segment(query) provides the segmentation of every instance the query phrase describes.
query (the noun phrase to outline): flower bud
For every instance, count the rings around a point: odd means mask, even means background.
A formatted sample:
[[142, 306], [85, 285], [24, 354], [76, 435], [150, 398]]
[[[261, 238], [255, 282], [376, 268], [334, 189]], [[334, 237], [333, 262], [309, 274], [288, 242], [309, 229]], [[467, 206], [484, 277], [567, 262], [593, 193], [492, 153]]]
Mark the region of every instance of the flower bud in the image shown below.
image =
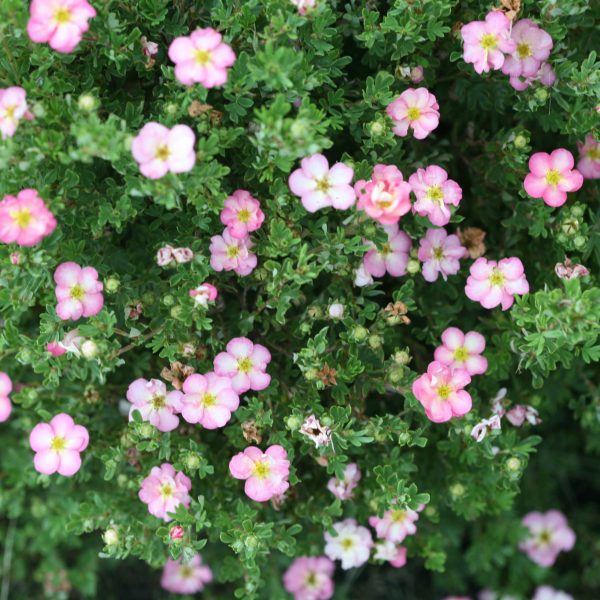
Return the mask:
[[522, 466], [520, 459], [516, 457], [511, 457], [509, 458], [508, 458], [505, 464], [508, 471], [513, 472], [519, 472]]
[[353, 340], [360, 343], [365, 341], [369, 335], [369, 331], [363, 326], [357, 324], [352, 331], [352, 336]]
[[370, 131], [373, 136], [379, 136], [383, 134], [385, 130], [385, 125], [380, 121], [373, 121], [370, 125]]
[[389, 372], [388, 377], [389, 381], [393, 384], [397, 384], [401, 382], [404, 376], [404, 371], [403, 367], [399, 366], [394, 366]]
[[584, 236], [578, 235], [573, 239], [573, 243], [576, 248], [581, 248], [585, 245], [587, 240]]
[[572, 235], [578, 231], [580, 225], [578, 220], [574, 218], [568, 218], [563, 221], [561, 228], [564, 233], [568, 235]]
[[120, 285], [120, 281], [118, 278], [114, 277], [109, 277], [109, 278], [105, 280], [105, 290], [109, 293], [113, 293], [117, 291]]
[[295, 431], [299, 430], [302, 425], [303, 421], [301, 417], [293, 415], [290, 415], [286, 420], [286, 427], [291, 431]]
[[140, 427], [139, 431], [142, 438], [149, 438], [153, 436], [155, 429], [149, 422], [143, 422], [140, 426]]
[[86, 112], [90, 112], [94, 110], [97, 105], [97, 101], [95, 97], [90, 94], [82, 94], [78, 100], [78, 105], [79, 109]]
[[119, 535], [117, 529], [113, 527], [108, 527], [102, 535], [102, 538], [106, 546], [114, 546], [118, 544], [119, 540]]
[[419, 272], [421, 268], [420, 263], [417, 259], [411, 258], [410, 258], [407, 265], [406, 269], [409, 274], [415, 274]]
[[546, 102], [546, 99], [547, 101], [549, 95], [548, 91], [544, 88], [538, 88], [535, 92], [535, 97], [538, 101], [542, 102]]
[[183, 527], [179, 526], [173, 526], [170, 530], [169, 535], [172, 540], [176, 541], [181, 540], [184, 536], [185, 531], [184, 531]]
[[460, 483], [454, 483], [450, 488], [450, 492], [453, 497], [458, 498], [462, 497], [465, 493], [465, 489], [463, 485]]
[[173, 305], [175, 302], [175, 297], [170, 294], [168, 294], [163, 297], [163, 304], [166, 306], [173, 306]]
[[527, 143], [527, 139], [523, 135], [519, 134], [514, 138], [513, 143], [515, 147], [520, 149], [525, 147]]
[[178, 109], [177, 105], [173, 103], [167, 103], [165, 106], [165, 112], [170, 115], [174, 115], [177, 111]]
[[323, 314], [323, 313], [322, 309], [318, 306], [312, 306], [308, 308], [307, 312], [308, 316], [312, 319], [318, 319], [322, 318]]
[[380, 335], [374, 334], [373, 334], [369, 336], [368, 341], [369, 346], [373, 349], [377, 349], [381, 347], [383, 341]]
[[184, 461], [187, 469], [191, 471], [198, 469], [200, 467], [201, 461], [200, 456], [194, 453], [189, 453], [185, 455]]
[[407, 365], [411, 360], [411, 356], [407, 350], [403, 350], [394, 352], [393, 358], [394, 362], [399, 365]]
[[11, 264], [16, 265], [18, 265], [20, 262], [21, 258], [21, 254], [18, 252], [14, 252], [10, 254], [10, 260]]
[[330, 306], [328, 311], [330, 318], [335, 319], [342, 319], [344, 315], [345, 308], [343, 304], [339, 303], [335, 303]]
[[183, 309], [184, 308], [180, 305], [174, 305], [170, 310], [170, 314], [172, 318], [177, 319], [181, 316]]
[[250, 550], [253, 550], [257, 548], [259, 544], [259, 542], [258, 538], [254, 535], [250, 535], [248, 536], [247, 536], [244, 542], [246, 547]]
[[86, 359], [91, 359], [97, 356], [98, 352], [98, 347], [96, 343], [92, 340], [87, 340], [82, 343], [81, 348], [81, 353]]

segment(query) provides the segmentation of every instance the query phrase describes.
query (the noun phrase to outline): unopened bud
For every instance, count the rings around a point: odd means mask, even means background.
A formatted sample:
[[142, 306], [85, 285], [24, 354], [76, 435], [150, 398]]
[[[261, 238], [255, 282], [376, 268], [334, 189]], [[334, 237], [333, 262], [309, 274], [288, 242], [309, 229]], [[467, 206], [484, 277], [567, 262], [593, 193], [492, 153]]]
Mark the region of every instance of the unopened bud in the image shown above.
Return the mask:
[[516, 148], [521, 148], [525, 147], [527, 143], [527, 139], [523, 135], [519, 134], [514, 139], [513, 143]]
[[415, 274], [419, 272], [421, 267], [419, 261], [413, 258], [411, 258], [408, 262], [406, 269], [409, 274]]
[[90, 359], [96, 357], [98, 353], [98, 347], [96, 343], [92, 340], [87, 340], [82, 343], [81, 348], [81, 353], [85, 358]]
[[113, 527], [108, 527], [102, 535], [102, 538], [106, 546], [114, 546], [118, 544], [119, 540], [119, 535], [117, 530]]
[[108, 293], [113, 293], [117, 291], [120, 285], [120, 282], [118, 278], [114, 277], [109, 277], [109, 278], [105, 280], [105, 288]]
[[185, 531], [184, 531], [183, 527], [179, 526], [173, 526], [170, 530], [169, 534], [171, 539], [175, 541], [181, 540], [184, 536]]
[[80, 110], [87, 112], [91, 112], [96, 108], [97, 102], [96, 98], [90, 94], [84, 94], [79, 97], [78, 102], [78, 106]]

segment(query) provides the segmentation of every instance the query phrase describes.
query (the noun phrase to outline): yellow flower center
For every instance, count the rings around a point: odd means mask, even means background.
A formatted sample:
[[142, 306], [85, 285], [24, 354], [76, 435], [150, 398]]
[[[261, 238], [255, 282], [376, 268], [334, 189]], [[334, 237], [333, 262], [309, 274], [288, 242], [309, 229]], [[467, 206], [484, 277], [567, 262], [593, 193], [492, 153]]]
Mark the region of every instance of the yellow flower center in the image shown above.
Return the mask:
[[440, 247], [438, 247], [433, 249], [433, 257], [437, 260], [442, 260], [444, 257], [444, 252], [442, 248]]
[[160, 489], [160, 493], [164, 498], [173, 496], [174, 495], [174, 491], [173, 487], [169, 484], [165, 484], [161, 485]]
[[464, 347], [460, 347], [455, 350], [454, 355], [454, 359], [458, 362], [464, 362], [469, 358], [469, 354], [466, 348]]
[[54, 19], [58, 24], [63, 25], [71, 21], [71, 13], [68, 9], [63, 7], [56, 10], [54, 14]]
[[505, 278], [501, 271], [500, 272], [497, 268], [493, 268], [489, 278], [489, 281], [492, 286], [501, 286], [505, 283]]
[[184, 565], [180, 567], [179, 572], [180, 576], [184, 578], [188, 578], [192, 576], [194, 572], [192, 567], [188, 565]]
[[446, 384], [442, 384], [437, 388], [437, 392], [440, 399], [445, 400], [448, 398], [452, 391], [452, 389], [450, 385]]
[[392, 251], [392, 250], [391, 246], [387, 241], [383, 246], [380, 253], [381, 253], [382, 256], [388, 256]]
[[250, 372], [251, 371], [253, 366], [252, 362], [248, 357], [244, 357], [238, 361], [238, 368], [241, 372], [246, 374]]
[[66, 439], [62, 437], [58, 436], [54, 437], [50, 445], [50, 449], [58, 452], [64, 450], [66, 446]]
[[318, 582], [317, 579], [315, 572], [311, 571], [309, 571], [309, 573], [306, 578], [305, 581], [305, 585], [308, 587], [312, 587], [316, 586]]
[[233, 259], [231, 258], [236, 258], [239, 254], [240, 252], [239, 247], [235, 245], [232, 245], [227, 247], [227, 257]]
[[354, 542], [352, 538], [345, 538], [340, 541], [340, 544], [344, 550], [349, 550], [354, 546]]
[[71, 288], [70, 295], [73, 300], [76, 300], [81, 301], [85, 296], [85, 291], [80, 285], [76, 284]]
[[170, 155], [170, 151], [167, 145], [161, 145], [156, 149], [156, 153], [155, 155], [157, 159], [164, 161], [168, 160], [168, 159]]
[[238, 220], [242, 223], [246, 223], [249, 221], [250, 215], [250, 211], [247, 209], [242, 209], [238, 212], [237, 217], [238, 215]]
[[17, 106], [15, 105], [10, 105], [5, 108], [5, 112], [7, 120], [13, 120]]
[[410, 122], [417, 120], [421, 116], [421, 112], [420, 108], [416, 107], [410, 107], [407, 111], [407, 117]]
[[545, 178], [548, 185], [555, 186], [560, 182], [562, 178], [560, 173], [557, 170], [553, 169], [548, 171]]
[[393, 512], [392, 510], [391, 518], [394, 523], [400, 523], [404, 521], [406, 516], [406, 511], [400, 510], [394, 510]]
[[12, 218], [17, 226], [22, 229], [28, 227], [32, 219], [32, 215], [29, 209], [25, 208], [10, 212], [11, 219]]
[[547, 530], [542, 530], [542, 531], [539, 535], [539, 542], [542, 544], [549, 544], [551, 540], [551, 535], [549, 531]]
[[216, 396], [213, 394], [207, 393], [203, 396], [202, 400], [202, 404], [206, 407], [210, 407], [216, 404]]
[[266, 478], [270, 474], [270, 469], [269, 465], [265, 462], [258, 462], [254, 468], [253, 475], [260, 479]]
[[211, 55], [209, 51], [203, 50], [196, 50], [195, 53], [195, 60], [198, 64], [203, 66], [208, 64], [209, 63], [211, 59]]
[[428, 189], [427, 193], [427, 197], [432, 201], [439, 204], [442, 204], [444, 199], [444, 195], [443, 191], [439, 185], [433, 185]]
[[324, 176], [324, 178], [316, 180], [316, 190], [321, 192], [323, 193], [327, 193], [331, 187], [331, 185], [328, 178]]
[[595, 160], [600, 160], [600, 147], [593, 147], [595, 148], [590, 148], [587, 152], [587, 156], [592, 160], [597, 161]]
[[480, 44], [481, 48], [487, 51], [494, 50], [497, 46], [497, 39], [495, 35], [489, 33], [485, 33], [480, 39]]
[[162, 408], [166, 405], [165, 397], [161, 395], [155, 395], [151, 400], [151, 404], [153, 408], [153, 409], [158, 410]]
[[519, 43], [517, 46], [517, 53], [520, 59], [524, 59], [529, 57], [533, 55], [531, 47], [528, 44], [524, 43]]

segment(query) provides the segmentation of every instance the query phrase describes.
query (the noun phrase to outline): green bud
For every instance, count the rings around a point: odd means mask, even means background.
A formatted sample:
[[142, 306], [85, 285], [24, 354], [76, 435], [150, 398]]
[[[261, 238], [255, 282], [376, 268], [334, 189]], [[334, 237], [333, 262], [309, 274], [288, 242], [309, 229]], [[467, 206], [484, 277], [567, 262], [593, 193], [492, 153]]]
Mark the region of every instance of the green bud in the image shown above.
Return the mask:
[[516, 457], [511, 457], [506, 460], [505, 466], [506, 465], [507, 470], [512, 473], [516, 473], [520, 471], [522, 467], [522, 464], [520, 459]]
[[167, 103], [165, 106], [165, 112], [170, 115], [174, 115], [177, 111], [178, 109], [177, 105], [173, 103]]
[[519, 134], [514, 138], [513, 143], [515, 147], [520, 149], [525, 147], [527, 143], [527, 139], [523, 135]]
[[579, 204], [575, 204], [577, 205], [572, 206], [570, 212], [571, 216], [575, 218], [580, 218], [584, 216], [585, 212], [585, 207]]
[[139, 432], [141, 437], [144, 438], [150, 438], [153, 436], [155, 429], [149, 422], [144, 422], [140, 425]]
[[150, 306], [154, 304], [155, 302], [155, 298], [154, 294], [150, 292], [147, 292], [142, 295], [142, 304], [145, 306]]
[[547, 101], [549, 95], [548, 91], [544, 88], [538, 88], [535, 92], [535, 97], [538, 101], [542, 102], [546, 102], [546, 99]]
[[128, 479], [126, 475], [124, 474], [119, 474], [117, 477], [117, 485], [120, 487], [126, 487], [128, 483]]
[[406, 269], [409, 274], [415, 274], [419, 272], [421, 267], [420, 268], [420, 263], [417, 259], [411, 258], [410, 258], [407, 265]]
[[201, 459], [199, 455], [194, 453], [187, 453], [184, 460], [187, 469], [191, 470], [195, 470], [199, 468], [201, 463]]
[[390, 371], [388, 375], [389, 381], [393, 384], [397, 384], [401, 382], [404, 377], [404, 368], [401, 366], [394, 366]]
[[259, 544], [259, 542], [258, 538], [254, 535], [249, 535], [244, 541], [245, 546], [250, 550], [253, 550], [257, 548]]
[[119, 535], [117, 529], [113, 527], [110, 527], [102, 534], [102, 538], [106, 546], [114, 546], [118, 544], [119, 540]]
[[563, 232], [567, 235], [572, 235], [579, 230], [579, 225], [580, 227], [579, 221], [575, 218], [568, 218], [563, 221], [561, 228]]
[[399, 365], [407, 365], [411, 360], [410, 353], [406, 350], [403, 350], [394, 352], [393, 358], [394, 362]]
[[95, 97], [90, 94], [82, 94], [78, 100], [78, 105], [79, 109], [85, 112], [90, 112], [94, 110], [97, 106], [97, 101]]
[[109, 293], [113, 293], [117, 291], [120, 285], [120, 281], [118, 278], [114, 277], [109, 277], [105, 282], [105, 290]]
[[410, 442], [411, 438], [411, 435], [407, 432], [403, 432], [398, 435], [398, 444], [401, 445], [406, 445]]
[[286, 427], [291, 431], [296, 431], [301, 427], [302, 423], [303, 422], [301, 417], [294, 415], [290, 415], [286, 420]]
[[375, 121], [371, 123], [370, 127], [370, 131], [373, 136], [379, 136], [383, 134], [385, 130], [385, 125], [379, 121]]
[[304, 376], [307, 381], [312, 381], [316, 379], [317, 375], [317, 370], [314, 368], [309, 368], [304, 372]]
[[318, 306], [310, 306], [307, 311], [308, 316], [312, 319], [321, 319], [323, 316], [323, 310]]
[[381, 336], [376, 334], [373, 334], [369, 336], [368, 341], [369, 346], [373, 349], [377, 349], [381, 347], [383, 341]]
[[454, 483], [450, 488], [450, 493], [453, 497], [458, 498], [462, 497], [465, 493], [465, 487], [460, 483]]
[[581, 248], [585, 245], [587, 240], [584, 236], [578, 235], [573, 239], [573, 243], [576, 248]]
[[352, 339], [355, 341], [360, 343], [365, 341], [369, 335], [369, 331], [364, 326], [358, 325], [353, 328], [352, 334]]
[[170, 294], [168, 294], [164, 296], [163, 300], [163, 304], [166, 306], [173, 306], [174, 302], [175, 304], [175, 298]]
[[172, 318], [177, 319], [181, 316], [183, 309], [184, 308], [180, 305], [174, 305], [170, 310], [170, 314]]

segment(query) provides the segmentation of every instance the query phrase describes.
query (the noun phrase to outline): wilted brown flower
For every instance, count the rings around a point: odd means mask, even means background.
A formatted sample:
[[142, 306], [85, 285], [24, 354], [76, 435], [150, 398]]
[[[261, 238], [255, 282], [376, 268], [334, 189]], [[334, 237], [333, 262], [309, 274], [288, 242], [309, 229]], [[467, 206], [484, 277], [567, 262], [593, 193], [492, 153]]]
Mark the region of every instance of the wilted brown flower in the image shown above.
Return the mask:
[[169, 381], [176, 390], [181, 390], [183, 383], [187, 377], [195, 372], [194, 368], [188, 365], [185, 365], [178, 361], [173, 362], [175, 363], [171, 363], [170, 368], [165, 367], [161, 372], [161, 376], [165, 381]]
[[331, 368], [328, 364], [325, 364], [323, 368], [316, 373], [315, 377], [320, 381], [326, 386], [336, 385], [336, 377], [337, 373], [335, 369]]
[[459, 228], [457, 230], [457, 234], [461, 243], [467, 250], [471, 259], [477, 259], [485, 254], [486, 248], [484, 241], [486, 234], [485, 230], [475, 227], [468, 227], [463, 230]]
[[255, 420], [249, 420], [242, 423], [241, 426], [242, 432], [244, 437], [247, 442], [253, 442], [257, 444], [260, 444], [262, 440], [262, 437], [258, 431]]

